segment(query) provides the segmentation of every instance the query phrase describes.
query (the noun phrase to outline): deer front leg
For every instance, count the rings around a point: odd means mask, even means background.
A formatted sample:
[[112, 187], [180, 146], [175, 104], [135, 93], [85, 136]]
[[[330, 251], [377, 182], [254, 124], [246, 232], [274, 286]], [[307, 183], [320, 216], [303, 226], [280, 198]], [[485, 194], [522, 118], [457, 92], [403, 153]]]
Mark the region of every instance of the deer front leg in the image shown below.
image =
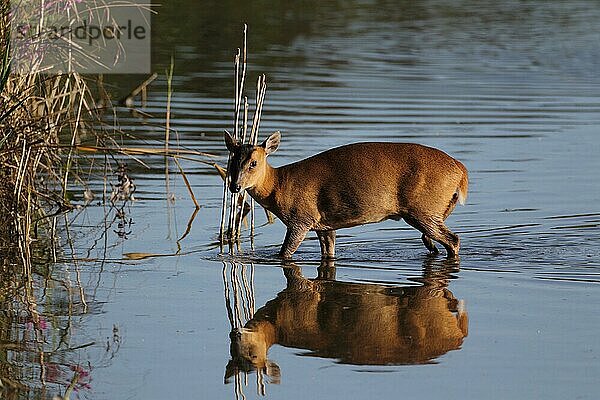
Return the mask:
[[322, 259], [331, 259], [335, 258], [335, 243], [336, 235], [335, 230], [325, 230], [321, 231], [316, 231], [320, 243], [321, 249], [321, 255]]
[[283, 258], [288, 259], [292, 256], [299, 246], [304, 239], [309, 230], [304, 228], [296, 227], [288, 227], [284, 241], [282, 247], [280, 251], [279, 256]]

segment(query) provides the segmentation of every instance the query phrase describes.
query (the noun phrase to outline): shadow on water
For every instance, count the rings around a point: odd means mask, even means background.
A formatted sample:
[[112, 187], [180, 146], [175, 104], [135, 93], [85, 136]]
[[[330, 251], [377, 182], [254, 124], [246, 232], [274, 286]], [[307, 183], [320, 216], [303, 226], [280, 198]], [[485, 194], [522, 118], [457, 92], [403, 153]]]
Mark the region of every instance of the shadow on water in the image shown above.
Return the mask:
[[459, 270], [459, 261], [441, 260], [428, 256], [423, 263], [421, 276], [409, 278], [410, 284], [389, 286], [378, 284], [354, 283], [336, 280], [336, 268], [333, 261], [323, 261], [318, 268], [318, 276], [313, 279], [305, 278], [300, 266], [292, 262], [282, 264], [282, 269], [287, 283], [285, 289], [259, 309], [255, 310], [253, 282], [254, 266], [234, 263], [224, 265], [223, 274], [226, 307], [231, 328], [230, 358], [225, 371], [225, 383], [234, 382], [236, 396], [243, 395], [241, 382], [252, 372], [257, 372], [257, 392], [265, 394], [265, 375], [271, 383], [279, 384], [284, 369], [268, 357], [269, 349], [274, 345], [298, 349], [298, 355], [334, 359], [337, 363], [364, 366], [409, 365], [436, 363], [436, 359], [450, 351], [460, 349], [468, 332], [468, 316], [463, 300], [458, 300], [447, 286]]

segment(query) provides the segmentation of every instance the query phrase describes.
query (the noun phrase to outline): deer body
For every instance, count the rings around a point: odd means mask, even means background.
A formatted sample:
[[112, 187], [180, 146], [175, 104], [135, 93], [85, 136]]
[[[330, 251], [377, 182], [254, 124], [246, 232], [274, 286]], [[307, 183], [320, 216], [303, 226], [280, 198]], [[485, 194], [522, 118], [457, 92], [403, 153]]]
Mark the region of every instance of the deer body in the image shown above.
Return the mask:
[[276, 132], [259, 146], [239, 145], [226, 133], [226, 142], [233, 155], [230, 167], [231, 191], [245, 190], [262, 206], [277, 216], [288, 227], [280, 255], [288, 259], [296, 250], [309, 230], [316, 231], [320, 241], [322, 257], [331, 259], [335, 254], [335, 230], [389, 219], [398, 220], [403, 219], [422, 233], [423, 242], [431, 252], [438, 252], [431, 239], [442, 244], [450, 257], [457, 256], [460, 245], [459, 238], [445, 226], [444, 221], [453, 210], [457, 202], [463, 203], [467, 195], [468, 181], [467, 169], [461, 163], [440, 150], [412, 143], [358, 143], [335, 148], [297, 162], [277, 168], [270, 166], [265, 157], [277, 149], [281, 136]]

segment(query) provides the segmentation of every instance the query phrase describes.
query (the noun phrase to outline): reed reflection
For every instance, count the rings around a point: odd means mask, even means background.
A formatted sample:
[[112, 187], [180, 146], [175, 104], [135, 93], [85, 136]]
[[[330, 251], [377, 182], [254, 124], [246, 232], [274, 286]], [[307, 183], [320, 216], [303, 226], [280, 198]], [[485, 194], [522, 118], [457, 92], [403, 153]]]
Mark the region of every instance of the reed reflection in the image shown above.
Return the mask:
[[[428, 257], [423, 265], [421, 276], [410, 279], [415, 285], [388, 286], [373, 284], [341, 282], [335, 279], [336, 269], [333, 261], [323, 261], [318, 269], [318, 276], [313, 279], [304, 278], [300, 266], [287, 262], [282, 268], [288, 284], [276, 297], [254, 312], [248, 314], [249, 318], [242, 324], [242, 320], [235, 317], [235, 307], [227, 306], [231, 322], [233, 317], [230, 352], [231, 358], [226, 367], [225, 382], [235, 377], [237, 393], [242, 373], [246, 378], [249, 372], [257, 371], [259, 393], [264, 393], [264, 374], [274, 383], [279, 383], [281, 372], [277, 364], [268, 358], [268, 349], [275, 344], [304, 350], [301, 355], [331, 358], [342, 364], [363, 365], [402, 365], [434, 363], [437, 358], [452, 350], [459, 349], [468, 333], [468, 315], [462, 300], [458, 300], [448, 288], [453, 273], [458, 272], [458, 261], [438, 260]], [[238, 289], [246, 286], [239, 280]]]
[[[81, 284], [84, 279], [96, 277], [90, 274], [83, 275], [79, 263], [55, 263], [50, 256], [65, 257], [54, 241], [42, 237], [30, 245], [31, 260], [23, 259], [16, 246], [0, 248], [0, 399], [6, 400], [29, 399], [62, 399], [87, 397], [93, 390], [93, 377], [95, 370], [110, 366], [120, 349], [121, 335], [118, 325], [113, 325], [112, 336], [92, 338], [86, 332], [90, 317], [103, 312], [102, 305], [107, 301], [96, 292]], [[97, 272], [97, 280], [101, 279], [102, 272]]]

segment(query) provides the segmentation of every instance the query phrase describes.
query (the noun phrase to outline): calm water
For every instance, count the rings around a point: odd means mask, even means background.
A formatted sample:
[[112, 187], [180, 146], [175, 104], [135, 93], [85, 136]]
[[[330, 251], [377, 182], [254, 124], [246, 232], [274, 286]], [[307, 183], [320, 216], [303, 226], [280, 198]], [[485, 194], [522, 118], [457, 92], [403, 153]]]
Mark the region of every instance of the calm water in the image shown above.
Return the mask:
[[[124, 218], [118, 218], [114, 209], [95, 203], [70, 216], [70, 240], [62, 230], [59, 263], [41, 263], [36, 288], [38, 309], [44, 320], [41, 345], [32, 338], [33, 329], [28, 319], [4, 313], [10, 332], [2, 344], [2, 370], [33, 390], [17, 398], [46, 398], [66, 388], [78, 368], [82, 370], [76, 395], [87, 399], [242, 398], [266, 397], [275, 399], [397, 397], [468, 399], [593, 399], [600, 388], [600, 184], [600, 140], [597, 133], [600, 122], [600, 5], [595, 2], [493, 1], [438, 1], [308, 2], [298, 5], [255, 3], [235, 8], [227, 2], [180, 2], [164, 5], [153, 22], [155, 70], [163, 71], [172, 53], [176, 57], [172, 124], [177, 131], [172, 145], [215, 153], [223, 166], [226, 155], [220, 132], [232, 126], [232, 49], [240, 45], [240, 21], [250, 23], [250, 83], [264, 71], [269, 83], [261, 127], [262, 137], [277, 129], [283, 133], [282, 145], [270, 162], [278, 166], [335, 146], [362, 140], [409, 141], [438, 147], [461, 160], [471, 172], [468, 205], [456, 209], [447, 224], [463, 238], [459, 264], [428, 257], [416, 230], [392, 221], [339, 231], [336, 265], [319, 265], [319, 242], [310, 234], [295, 256], [295, 263], [285, 269], [273, 258], [286, 232], [279, 220], [269, 226], [260, 212], [254, 252], [245, 233], [239, 257], [220, 256], [217, 242], [222, 184], [212, 167], [189, 160], [181, 163], [202, 207], [197, 214], [176, 166], [170, 162], [168, 180], [162, 157], [142, 157], [147, 167], [128, 161], [129, 172], [137, 186], [136, 201], [124, 206]], [[146, 112], [154, 116], [144, 121], [123, 111], [120, 118], [128, 146], [162, 146], [167, 83], [162, 78], [151, 87]], [[279, 333], [267, 352], [266, 373], [252, 371], [231, 354], [230, 332], [248, 322]], [[117, 96], [141, 78], [108, 77]], [[104, 186], [101, 171], [95, 171], [92, 189], [99, 196]], [[80, 261], [69, 262], [72, 252]]]

